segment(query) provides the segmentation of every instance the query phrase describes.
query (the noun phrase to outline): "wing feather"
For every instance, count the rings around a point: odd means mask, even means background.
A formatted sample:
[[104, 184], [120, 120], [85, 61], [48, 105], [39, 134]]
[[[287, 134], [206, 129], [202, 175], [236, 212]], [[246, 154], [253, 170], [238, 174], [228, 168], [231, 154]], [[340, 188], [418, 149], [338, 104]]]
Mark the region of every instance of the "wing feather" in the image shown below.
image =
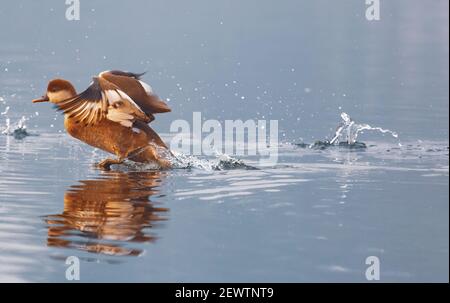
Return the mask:
[[104, 79], [94, 76], [92, 84], [84, 91], [75, 97], [56, 103], [57, 107], [71, 118], [86, 125], [92, 125], [97, 123], [103, 119], [108, 119], [112, 121], [120, 123], [127, 127], [132, 127], [133, 121], [140, 120], [146, 122], [150, 119], [135, 102], [127, 94], [114, 84]]
[[117, 86], [132, 99], [135, 104], [143, 110], [150, 120], [154, 119], [153, 114], [158, 113], [170, 112], [170, 108], [154, 93], [152, 88], [146, 83], [139, 79], [144, 74], [139, 74], [114, 70], [115, 71], [106, 71], [99, 74], [99, 78], [105, 79], [111, 83], [115, 84]]

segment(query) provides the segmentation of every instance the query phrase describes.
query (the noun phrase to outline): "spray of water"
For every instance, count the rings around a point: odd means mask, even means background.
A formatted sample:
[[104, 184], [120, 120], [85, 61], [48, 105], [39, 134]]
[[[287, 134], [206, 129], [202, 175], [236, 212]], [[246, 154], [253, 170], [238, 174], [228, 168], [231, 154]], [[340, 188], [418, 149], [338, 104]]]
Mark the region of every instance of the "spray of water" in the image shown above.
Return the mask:
[[[14, 136], [17, 139], [21, 139], [29, 135], [26, 124], [27, 118], [23, 116], [15, 123], [11, 123], [11, 119], [10, 118], [6, 118], [4, 127], [0, 127], [0, 133], [4, 135]], [[5, 115], [6, 115], [7, 111], [4, 111]]]
[[[242, 160], [234, 158], [226, 154], [217, 153], [215, 159], [202, 159], [195, 156], [189, 155], [175, 151], [170, 151], [155, 144], [150, 143], [160, 157], [161, 157], [171, 162], [172, 168], [179, 169], [196, 169], [208, 171], [220, 170], [241, 169], [253, 170], [258, 168], [247, 165]], [[157, 169], [160, 167], [155, 163], [138, 163], [131, 161], [126, 161], [125, 165], [127, 169], [142, 171]]]
[[171, 155], [170, 160], [174, 168], [178, 168], [187, 169], [191, 168], [205, 170], [219, 170], [242, 169], [253, 170], [258, 168], [245, 164], [242, 160], [234, 158], [226, 154], [216, 154], [216, 158], [211, 160], [207, 159], [201, 159], [194, 156], [188, 155], [181, 153], [176, 152], [172, 152], [172, 157]]
[[[30, 134], [27, 130], [26, 121], [30, 118], [34, 116], [32, 115], [28, 118], [24, 116], [23, 116], [16, 122], [15, 123], [11, 122], [11, 119], [8, 115], [10, 108], [9, 106], [6, 106], [4, 110], [0, 112], [0, 116], [4, 116], [5, 118], [5, 124], [4, 126], [0, 125], [0, 134], [4, 135], [13, 136], [17, 139], [22, 139], [30, 135]], [[4, 99], [0, 99], [1, 100], [4, 104]], [[38, 115], [37, 111], [34, 115]]]
[[387, 133], [391, 135], [395, 138], [398, 138], [398, 134], [390, 130], [379, 127], [373, 127], [368, 124], [361, 124], [355, 123], [346, 112], [341, 113], [342, 122], [338, 126], [336, 130], [335, 134], [333, 138], [329, 143], [333, 145], [333, 144], [337, 144], [341, 142], [345, 142], [350, 145], [355, 144], [359, 133], [365, 130], [378, 131], [382, 133]]

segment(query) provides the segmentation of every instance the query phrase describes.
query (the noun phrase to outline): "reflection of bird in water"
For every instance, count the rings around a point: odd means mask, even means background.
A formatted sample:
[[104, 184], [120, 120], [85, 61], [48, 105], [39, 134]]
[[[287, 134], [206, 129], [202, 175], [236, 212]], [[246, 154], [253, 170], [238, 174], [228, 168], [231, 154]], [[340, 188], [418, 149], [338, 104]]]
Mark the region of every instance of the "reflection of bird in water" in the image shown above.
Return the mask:
[[151, 242], [155, 240], [155, 236], [146, 230], [156, 223], [166, 219], [163, 215], [169, 209], [155, 206], [148, 198], [157, 193], [156, 187], [159, 186], [164, 173], [159, 171], [150, 172], [108, 172], [97, 179], [80, 181], [79, 184], [71, 186], [66, 192], [64, 198], [64, 210], [62, 214], [50, 215], [45, 218], [48, 225], [48, 246], [78, 249], [84, 251], [114, 255], [139, 255], [142, 251], [125, 247], [126, 242]]

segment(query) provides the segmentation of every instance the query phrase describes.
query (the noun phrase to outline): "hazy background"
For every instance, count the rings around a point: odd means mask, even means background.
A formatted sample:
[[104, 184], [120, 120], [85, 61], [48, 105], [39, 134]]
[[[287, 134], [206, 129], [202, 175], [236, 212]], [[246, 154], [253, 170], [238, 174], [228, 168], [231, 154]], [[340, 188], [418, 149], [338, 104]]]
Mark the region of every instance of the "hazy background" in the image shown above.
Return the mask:
[[[366, 256], [380, 256], [382, 281], [448, 281], [449, 204], [448, 199], [449, 0], [381, 0], [381, 21], [367, 22], [365, 0], [241, 1], [232, 0], [214, 1], [103, 1], [81, 0], [81, 21], [65, 20], [66, 1], [2, 0], [0, 7], [0, 134], [8, 117], [13, 124], [25, 115], [29, 133], [39, 135], [17, 140], [12, 136], [0, 135], [0, 281], [65, 281], [65, 258], [70, 255], [81, 257], [82, 281], [245, 282], [365, 281]], [[279, 166], [262, 170], [229, 170], [219, 171], [176, 169], [158, 173], [154, 178], [120, 168], [108, 175], [93, 166], [107, 155], [70, 137], [63, 129], [63, 117], [49, 104], [32, 104], [30, 100], [43, 94], [50, 79], [61, 76], [73, 82], [79, 92], [87, 87], [93, 75], [110, 68], [149, 73], [144, 78], [162, 98], [170, 99], [171, 113], [158, 115], [152, 125], [161, 133], [168, 133], [171, 121], [181, 118], [191, 121], [193, 111], [201, 111], [204, 119], [278, 119], [281, 141], [311, 141], [328, 137], [338, 124], [340, 111], [348, 112], [356, 121], [397, 131], [400, 140], [374, 132], [357, 137], [369, 147], [361, 150], [334, 148], [317, 150], [285, 144], [279, 146]], [[119, 249], [138, 249], [140, 257], [92, 253], [104, 243]], [[152, 207], [168, 208], [160, 215], [168, 220], [155, 223], [145, 219]], [[138, 237], [109, 237], [131, 229]]]
[[[365, 0], [339, 1], [321, 0], [299, 1], [158, 1], [81, 1], [81, 21], [65, 20], [66, 1], [3, 1], [0, 8], [0, 94], [11, 99], [11, 111], [18, 115], [37, 110], [41, 115], [30, 122], [29, 127], [46, 127], [54, 123], [54, 131], [62, 129], [62, 119], [50, 106], [29, 104], [31, 98], [42, 94], [50, 78], [62, 77], [74, 82], [78, 90], [84, 90], [97, 72], [109, 69], [120, 69], [139, 72], [148, 71], [145, 80], [151, 84], [161, 97], [170, 99], [171, 114], [159, 116], [154, 125], [160, 131], [168, 132], [171, 120], [179, 118], [192, 120], [192, 111], [202, 111], [204, 119], [278, 119], [287, 140], [308, 141], [328, 135], [339, 119], [338, 114], [343, 110], [359, 121], [388, 128], [399, 132], [401, 139], [448, 139], [448, 35], [448, 1], [381, 1], [381, 20], [369, 22], [365, 17]], [[48, 120], [56, 116], [59, 122]]]

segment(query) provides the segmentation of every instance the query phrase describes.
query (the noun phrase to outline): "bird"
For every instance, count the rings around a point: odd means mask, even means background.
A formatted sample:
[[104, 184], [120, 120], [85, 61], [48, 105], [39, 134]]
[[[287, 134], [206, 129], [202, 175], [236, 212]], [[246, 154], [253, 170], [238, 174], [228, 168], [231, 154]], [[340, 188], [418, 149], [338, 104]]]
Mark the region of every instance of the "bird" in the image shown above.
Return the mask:
[[161, 169], [166, 169], [171, 167], [170, 157], [171, 153], [168, 147], [154, 130], [148, 124], [155, 119], [154, 114], [170, 112], [169, 106], [154, 93], [150, 85], [140, 79], [146, 73], [135, 73], [116, 70], [102, 72], [93, 78], [91, 83], [86, 90], [78, 94], [73, 86], [69, 81], [59, 78], [51, 80], [48, 84], [46, 92], [42, 97], [32, 100], [33, 103], [42, 102], [52, 102], [64, 115], [64, 125], [67, 132], [73, 137], [95, 147], [115, 155], [118, 158], [107, 158], [97, 164], [101, 169], [109, 170], [111, 165], [123, 163], [126, 159], [142, 163], [157, 163]]

